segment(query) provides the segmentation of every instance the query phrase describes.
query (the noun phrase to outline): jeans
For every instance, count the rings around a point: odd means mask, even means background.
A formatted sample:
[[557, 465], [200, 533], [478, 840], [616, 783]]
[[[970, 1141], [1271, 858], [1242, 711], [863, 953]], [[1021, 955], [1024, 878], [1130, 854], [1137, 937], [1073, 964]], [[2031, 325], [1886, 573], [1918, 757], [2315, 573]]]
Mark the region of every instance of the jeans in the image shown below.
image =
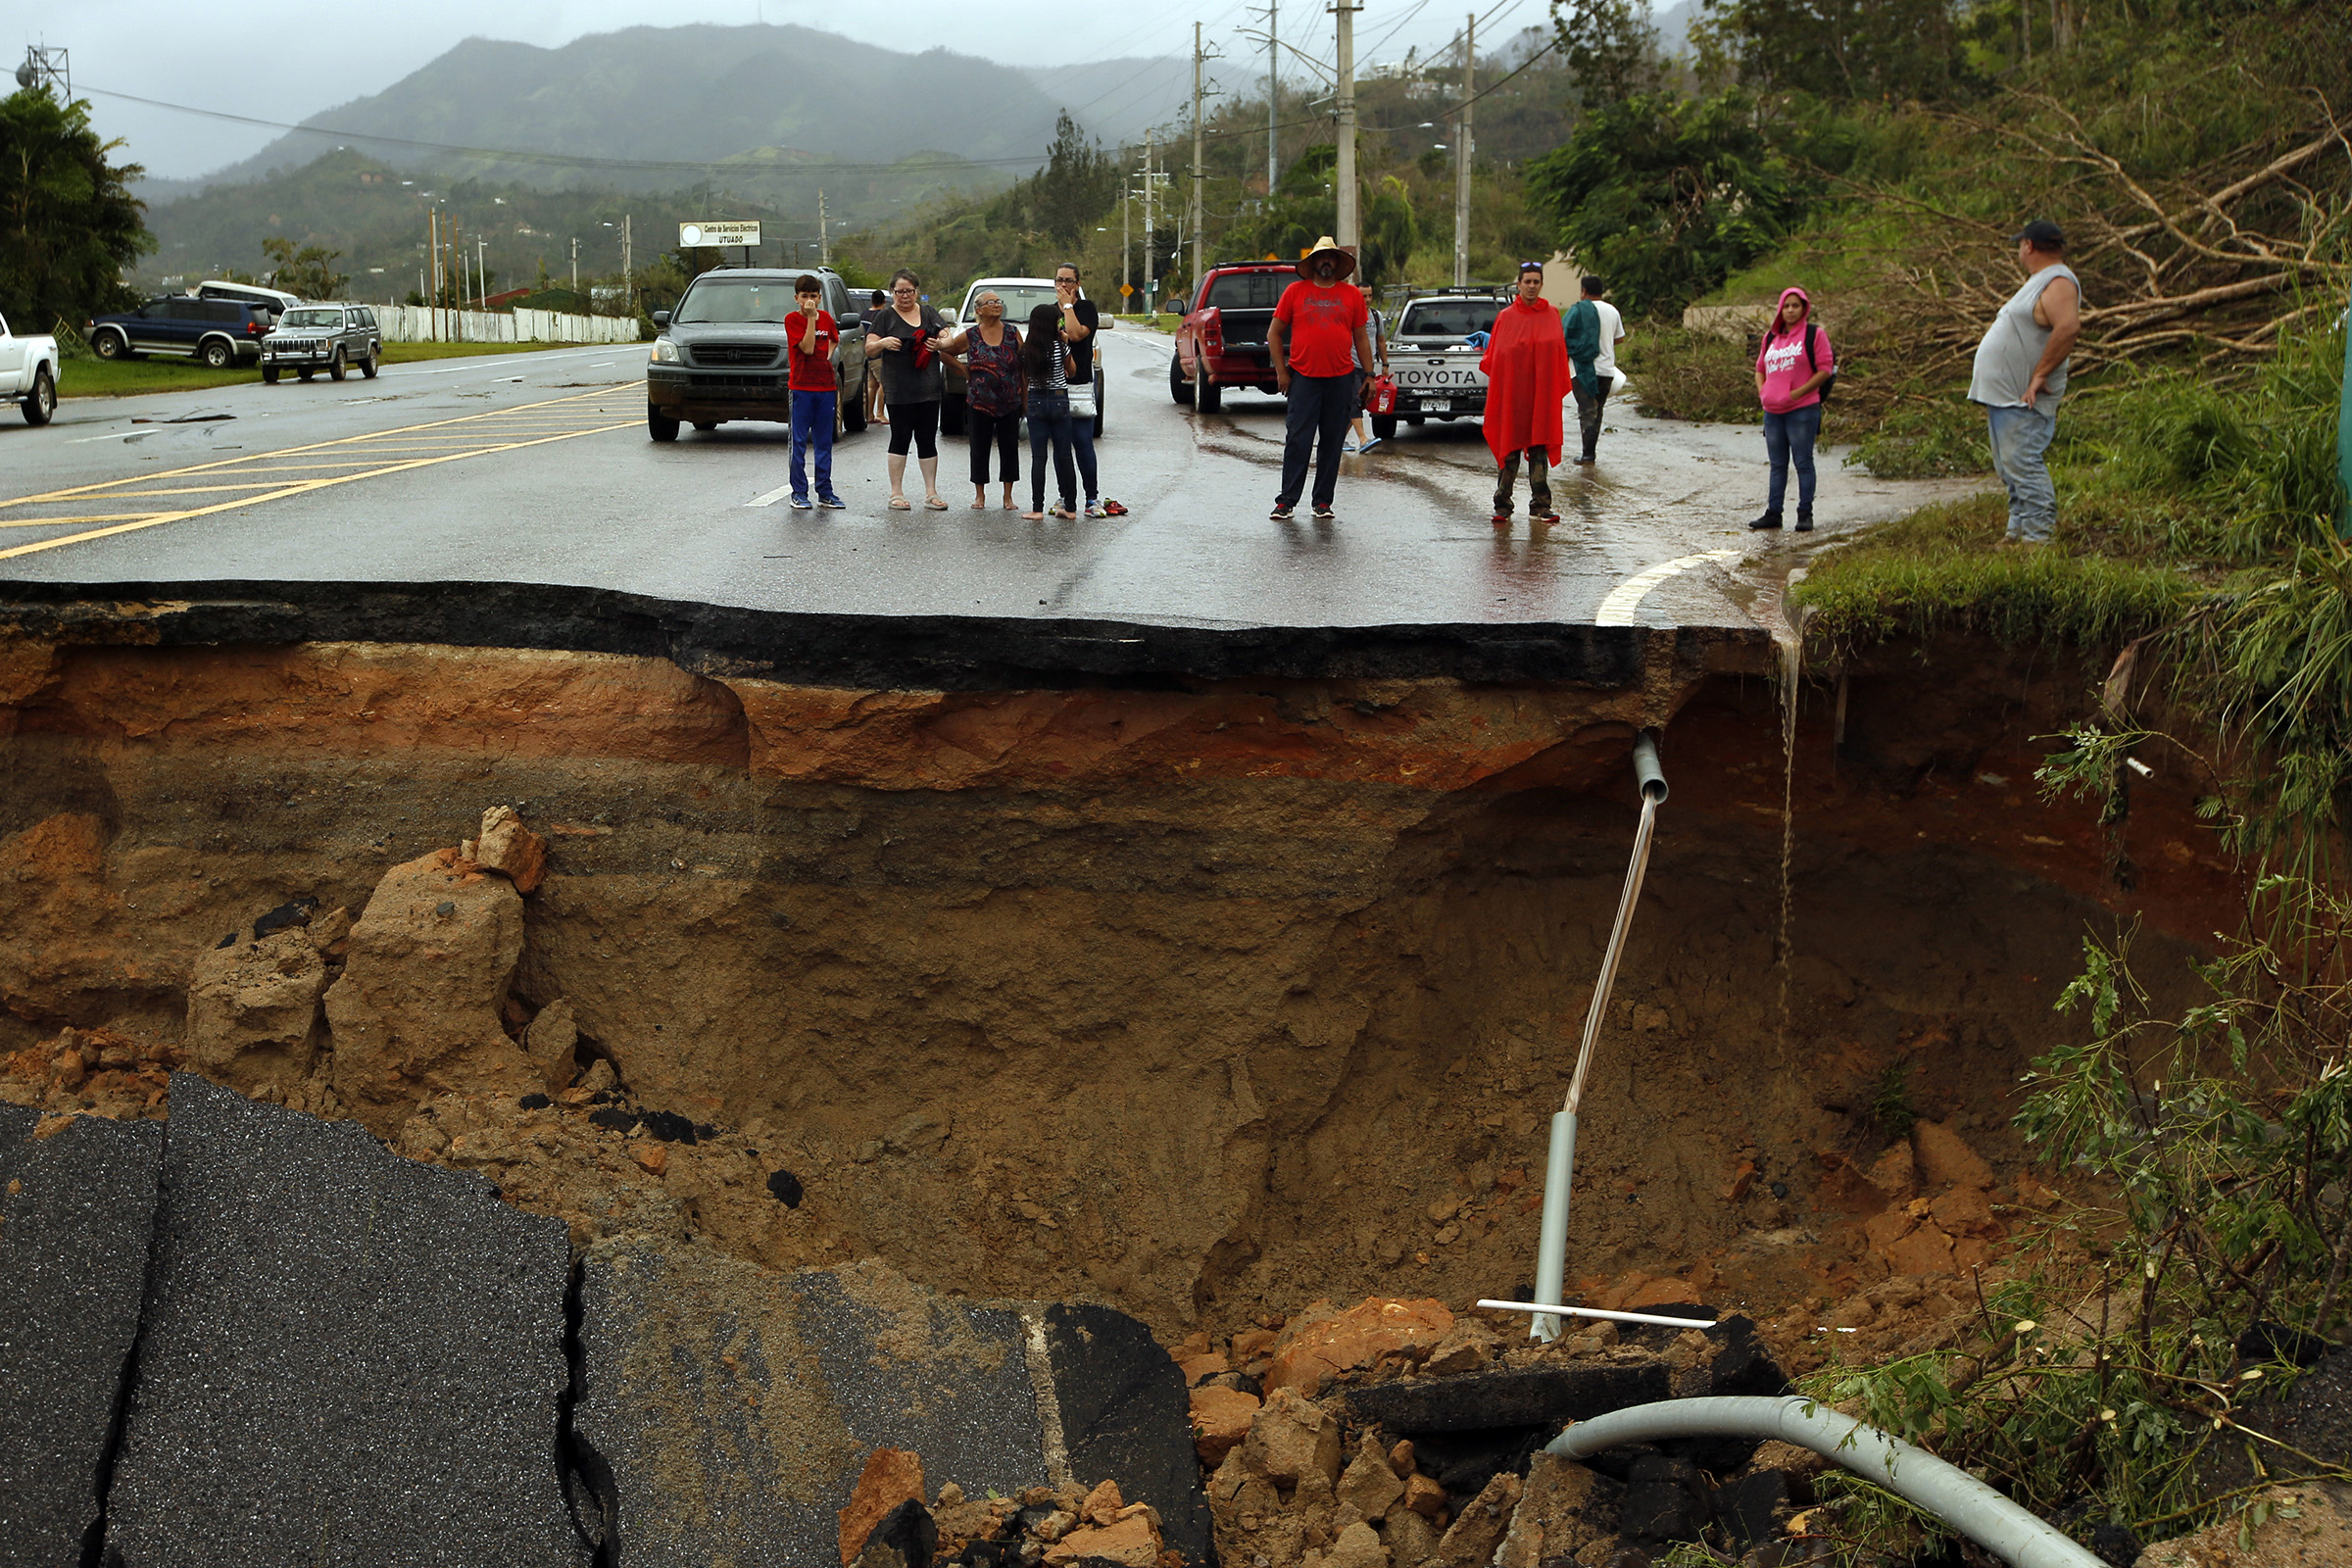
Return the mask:
[[1026, 411], [1030, 427], [1032, 503], [1031, 512], [1045, 511], [1045, 490], [1049, 444], [1060, 501], [1066, 506], [1073, 505], [1076, 480], [1072, 456], [1071, 417], [1067, 393], [1030, 391]]
[[1304, 489], [1310, 454], [1314, 462], [1313, 505], [1329, 508], [1335, 497], [1345, 436], [1361, 405], [1361, 371], [1351, 370], [1341, 375], [1321, 377], [1292, 374], [1289, 385], [1286, 434], [1279, 504], [1295, 507]]
[[834, 494], [831, 471], [837, 391], [794, 390], [791, 394], [790, 482], [793, 499], [805, 501], [810, 496], [806, 471], [806, 457], [812, 446], [816, 496], [830, 500]]
[[1098, 475], [1093, 434], [1093, 416], [1072, 415], [1070, 418], [1070, 436], [1078, 476], [1082, 482], [1085, 499], [1089, 505], [1094, 504], [1098, 496]]
[[1821, 406], [1817, 403], [1783, 414], [1765, 413], [1764, 431], [1770, 467], [1767, 511], [1776, 514], [1783, 510], [1788, 466], [1793, 461], [1798, 482], [1798, 509], [1809, 516], [1814, 501], [1816, 479], [1814, 454], [1822, 417]]
[[1496, 516], [1506, 516], [1513, 511], [1513, 498], [1522, 458], [1526, 461], [1529, 477], [1531, 517], [1541, 518], [1553, 515], [1548, 481], [1548, 449], [1544, 446], [1532, 446], [1521, 452], [1512, 452], [1503, 459], [1500, 466], [1494, 509]]
[[1019, 479], [1018, 443], [1020, 416], [1018, 412], [998, 415], [974, 406], [968, 410], [971, 483], [983, 487], [990, 478], [990, 453], [993, 446], [997, 454], [998, 478], [1008, 483]]
[[1606, 378], [1599, 378], [1595, 383], [1599, 391], [1588, 393], [1583, 378], [1578, 377], [1574, 393], [1582, 436], [1582, 457], [1587, 460], [1593, 460], [1602, 424], [1604, 408], [1608, 395]]
[[2007, 538], [2037, 543], [2048, 543], [2054, 534], [2056, 495], [2043, 459], [2056, 429], [2055, 404], [2047, 413], [2025, 406], [1987, 408], [1990, 451], [1994, 468], [2004, 482], [2009, 496]]

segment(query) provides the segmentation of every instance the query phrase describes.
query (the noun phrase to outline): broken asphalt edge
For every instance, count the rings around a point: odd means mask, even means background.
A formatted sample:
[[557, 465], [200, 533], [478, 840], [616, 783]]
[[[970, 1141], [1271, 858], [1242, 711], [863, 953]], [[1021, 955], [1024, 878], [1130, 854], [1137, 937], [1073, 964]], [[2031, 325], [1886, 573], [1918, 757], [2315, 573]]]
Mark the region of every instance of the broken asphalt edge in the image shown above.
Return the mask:
[[974, 691], [1189, 678], [1393, 679], [1442, 677], [1473, 682], [1562, 681], [1608, 691], [1640, 686], [1659, 672], [1684, 680], [1720, 672], [1767, 672], [1773, 663], [1771, 637], [1758, 626], [1606, 627], [1567, 622], [1425, 623], [1311, 626], [1205, 625], [1063, 617], [890, 615], [767, 611], [676, 601], [597, 588], [524, 582], [216, 581], [92, 584], [23, 581], [0, 583], [0, 633], [50, 642], [162, 647], [343, 641], [579, 652], [667, 659], [692, 673], [825, 685]]

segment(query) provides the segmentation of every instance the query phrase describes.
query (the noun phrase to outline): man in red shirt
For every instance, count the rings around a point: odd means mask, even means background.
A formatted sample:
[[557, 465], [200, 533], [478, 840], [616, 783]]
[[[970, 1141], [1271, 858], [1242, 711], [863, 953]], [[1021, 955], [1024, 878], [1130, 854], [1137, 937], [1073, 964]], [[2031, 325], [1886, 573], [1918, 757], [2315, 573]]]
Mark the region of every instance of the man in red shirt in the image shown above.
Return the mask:
[[1287, 397], [1288, 411], [1281, 489], [1270, 516], [1276, 521], [1289, 521], [1304, 487], [1310, 454], [1315, 467], [1312, 509], [1316, 520], [1331, 520], [1343, 441], [1361, 401], [1362, 377], [1375, 359], [1368, 332], [1369, 311], [1364, 292], [1346, 280], [1354, 269], [1355, 259], [1325, 235], [1299, 265], [1300, 277], [1282, 294], [1267, 335], [1278, 390]]
[[833, 489], [831, 466], [839, 377], [831, 357], [840, 337], [835, 319], [821, 308], [821, 282], [813, 274], [802, 274], [794, 284], [798, 310], [785, 318], [790, 342], [791, 443], [790, 473], [792, 509], [812, 510], [805, 459], [813, 444], [816, 504], [835, 511], [845, 506]]

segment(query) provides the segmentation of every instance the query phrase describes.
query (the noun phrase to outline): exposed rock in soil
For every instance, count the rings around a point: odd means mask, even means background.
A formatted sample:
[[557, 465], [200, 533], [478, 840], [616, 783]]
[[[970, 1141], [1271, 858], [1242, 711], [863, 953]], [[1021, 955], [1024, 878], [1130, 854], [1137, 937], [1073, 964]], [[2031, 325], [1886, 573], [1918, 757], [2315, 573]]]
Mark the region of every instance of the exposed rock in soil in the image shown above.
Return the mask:
[[2243, 1501], [2238, 1512], [2200, 1533], [2146, 1548], [2135, 1568], [2328, 1568], [2352, 1562], [2352, 1487], [2326, 1481], [2265, 1489]]

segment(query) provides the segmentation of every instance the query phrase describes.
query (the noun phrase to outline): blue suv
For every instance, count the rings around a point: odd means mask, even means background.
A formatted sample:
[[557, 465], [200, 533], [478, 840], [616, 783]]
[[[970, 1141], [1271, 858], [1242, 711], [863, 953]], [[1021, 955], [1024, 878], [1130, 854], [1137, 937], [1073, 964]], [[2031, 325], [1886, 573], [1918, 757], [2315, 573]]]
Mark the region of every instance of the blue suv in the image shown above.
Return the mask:
[[158, 354], [192, 358], [215, 369], [259, 359], [263, 340], [274, 321], [268, 305], [254, 301], [170, 295], [151, 299], [134, 312], [97, 317], [89, 322], [88, 335], [93, 350], [101, 359], [116, 360]]

